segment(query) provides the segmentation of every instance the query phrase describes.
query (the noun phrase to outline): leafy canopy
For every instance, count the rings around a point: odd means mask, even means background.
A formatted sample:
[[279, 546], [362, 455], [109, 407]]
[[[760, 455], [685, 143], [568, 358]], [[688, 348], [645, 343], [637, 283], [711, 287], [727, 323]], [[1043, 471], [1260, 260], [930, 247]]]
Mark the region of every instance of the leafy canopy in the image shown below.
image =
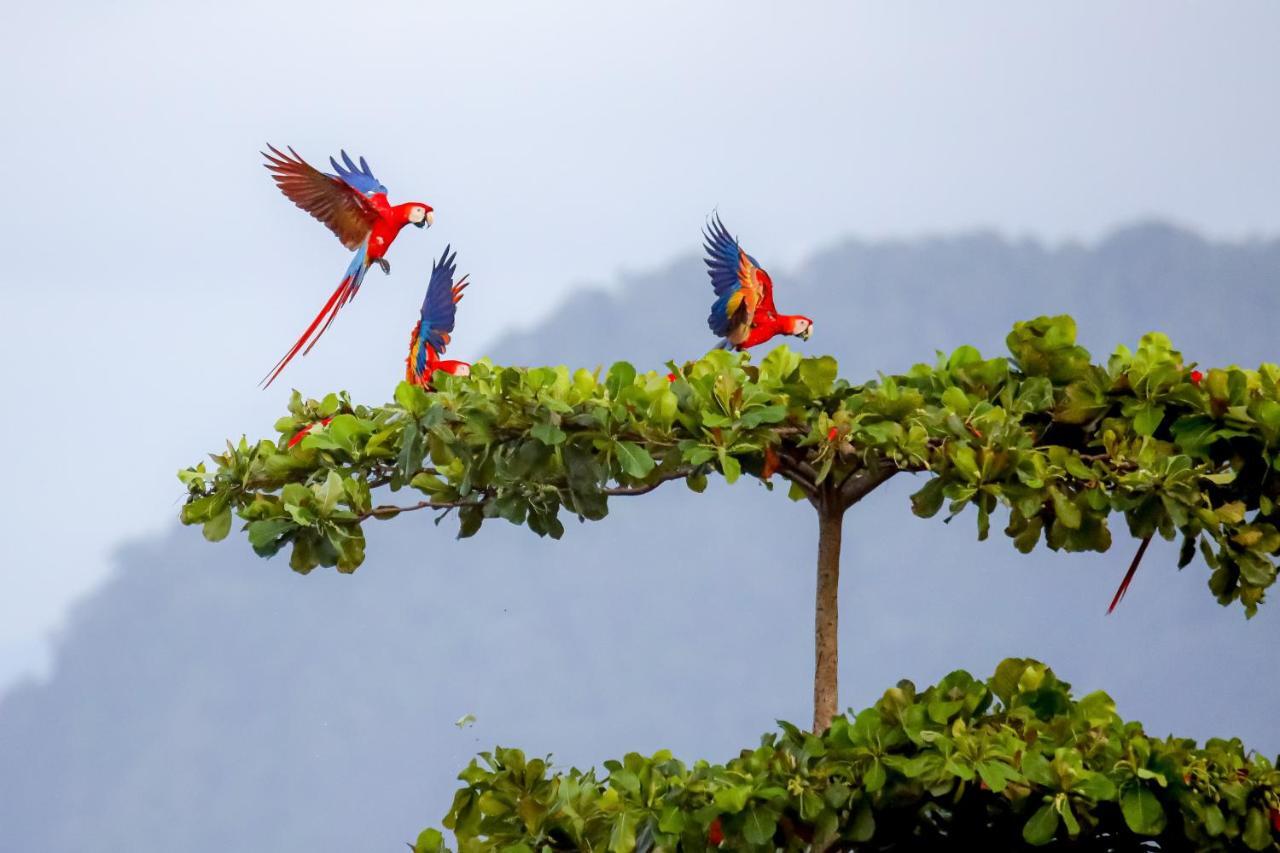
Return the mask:
[[[1139, 723], [1121, 720], [1110, 697], [1100, 691], [1074, 701], [1069, 687], [1040, 662], [1010, 658], [985, 683], [960, 670], [921, 692], [908, 680], [887, 691], [878, 703], [852, 717], [838, 717], [820, 737], [780, 722], [781, 732], [763, 736], [761, 745], [722, 765], [699, 761], [690, 768], [665, 751], [605, 762], [602, 770], [554, 772], [549, 759], [528, 759], [516, 749], [497, 749], [469, 765], [443, 825], [455, 833], [459, 853], [499, 850], [596, 850], [622, 853], [714, 847], [743, 850], [1005, 850], [1053, 844], [1084, 850], [1267, 850], [1280, 839], [1280, 772], [1265, 758], [1248, 754], [1238, 740], [1210, 740], [1202, 749], [1187, 739], [1147, 737]], [[414, 853], [436, 853], [445, 849], [443, 833], [430, 828], [419, 835]]]
[[[276, 440], [229, 443], [225, 452], [179, 474], [190, 493], [181, 520], [202, 525], [207, 539], [223, 539], [238, 515], [256, 552], [268, 557], [291, 545], [291, 567], [304, 573], [321, 564], [353, 572], [365, 558], [364, 522], [422, 508], [457, 512], [461, 537], [474, 535], [487, 519], [502, 518], [553, 538], [563, 534], [562, 509], [584, 521], [604, 518], [611, 496], [642, 494], [673, 478], [700, 492], [713, 472], [731, 483], [746, 475], [787, 480], [793, 499], [809, 498], [822, 511], [841, 511], [898, 471], [923, 474], [928, 480], [911, 500], [920, 517], [975, 508], [979, 538], [986, 538], [997, 506], [1008, 508], [1006, 533], [1023, 553], [1043, 540], [1052, 549], [1104, 551], [1112, 544], [1111, 515], [1122, 513], [1132, 536], [1182, 537], [1181, 566], [1200, 553], [1212, 572], [1208, 587], [1223, 605], [1239, 599], [1250, 616], [1277, 575], [1280, 447], [1280, 367], [1210, 369], [1195, 375], [1163, 334], [1148, 334], [1134, 352], [1122, 346], [1102, 365], [1077, 344], [1074, 320], [1063, 316], [1018, 323], [1007, 338], [1011, 357], [987, 358], [968, 346], [908, 372], [854, 385], [839, 377], [833, 357], [804, 358], [781, 346], [753, 365], [748, 355], [717, 351], [666, 372], [639, 372], [625, 361], [601, 370], [502, 367], [481, 361], [466, 379], [437, 374], [433, 393], [402, 383], [388, 406], [354, 405], [344, 393], [306, 402], [295, 393]], [[376, 504], [373, 495], [383, 489], [420, 493], [416, 504]], [[292, 448], [287, 441], [310, 429]]]

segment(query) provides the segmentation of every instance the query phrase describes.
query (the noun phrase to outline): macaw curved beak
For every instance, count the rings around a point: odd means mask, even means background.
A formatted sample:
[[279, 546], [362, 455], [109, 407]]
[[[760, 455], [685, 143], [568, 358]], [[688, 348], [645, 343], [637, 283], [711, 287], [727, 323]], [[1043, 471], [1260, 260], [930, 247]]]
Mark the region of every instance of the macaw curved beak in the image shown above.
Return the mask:
[[800, 336], [802, 340], [807, 341], [809, 340], [812, 332], [812, 326], [810, 325], [803, 330]]
[[416, 224], [420, 228], [428, 227], [432, 225], [434, 221], [434, 216], [433, 211], [428, 210], [425, 215], [424, 219]]

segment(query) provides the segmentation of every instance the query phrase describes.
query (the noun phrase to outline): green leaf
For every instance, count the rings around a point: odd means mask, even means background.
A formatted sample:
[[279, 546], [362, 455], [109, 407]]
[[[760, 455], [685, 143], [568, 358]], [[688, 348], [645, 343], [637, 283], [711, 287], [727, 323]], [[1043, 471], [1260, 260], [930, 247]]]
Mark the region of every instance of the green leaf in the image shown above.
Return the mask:
[[766, 807], [759, 805], [754, 805], [746, 810], [743, 817], [743, 836], [749, 843], [760, 846], [771, 843], [777, 828], [776, 817], [773, 812]]
[[853, 814], [848, 830], [849, 839], [856, 843], [867, 843], [874, 837], [876, 826], [873, 809], [864, 801]]
[[278, 539], [296, 527], [291, 520], [275, 518], [251, 522], [248, 526], [248, 538], [251, 546], [260, 554], [269, 550], [270, 554], [274, 554], [278, 549]]
[[741, 465], [738, 459], [727, 454], [721, 449], [720, 456], [720, 463], [722, 472], [725, 479], [728, 484], [732, 484], [738, 480], [741, 474]]
[[414, 853], [441, 853], [444, 849], [443, 836], [437, 829], [429, 828], [422, 831], [419, 835], [413, 848]]
[[800, 363], [800, 377], [803, 384], [816, 396], [824, 395], [830, 393], [838, 373], [838, 366], [836, 360], [829, 355], [816, 358], [803, 358]]
[[564, 442], [567, 436], [565, 432], [557, 426], [548, 422], [541, 422], [534, 425], [530, 431], [533, 436], [545, 444], [553, 446]]
[[232, 522], [232, 513], [229, 506], [203, 524], [203, 534], [205, 539], [211, 542], [221, 541], [228, 535]]
[[1020, 778], [1021, 774], [1013, 766], [997, 761], [979, 761], [976, 765], [977, 772], [982, 780], [993, 793], [1002, 793], [1009, 783]]
[[636, 375], [636, 370], [632, 365], [624, 361], [619, 361], [611, 366], [607, 375], [606, 386], [609, 396], [616, 400], [624, 389], [634, 386]]
[[397, 387], [394, 395], [396, 403], [410, 414], [416, 417], [425, 412], [430, 407], [430, 399], [425, 390], [418, 385], [402, 381]]
[[1265, 811], [1261, 808], [1253, 807], [1248, 810], [1245, 820], [1245, 830], [1242, 838], [1248, 848], [1252, 850], [1260, 851], [1274, 848], [1270, 822]]
[[1165, 411], [1163, 406], [1155, 405], [1145, 405], [1139, 409], [1134, 418], [1134, 428], [1139, 435], [1148, 436], [1153, 435], [1164, 418]]
[[614, 818], [609, 838], [608, 849], [611, 853], [632, 853], [636, 846], [636, 830], [635, 819], [629, 814], [625, 812], [619, 814]]
[[1165, 827], [1166, 817], [1158, 798], [1150, 789], [1140, 785], [1130, 785], [1123, 789], [1120, 799], [1121, 810], [1126, 823], [1130, 830], [1139, 835], [1158, 835]]
[[942, 478], [936, 477], [927, 482], [924, 487], [911, 496], [912, 508], [915, 515], [924, 518], [929, 518], [935, 515], [940, 509], [944, 501], [944, 490], [945, 482]]
[[1080, 509], [1069, 497], [1054, 489], [1052, 495], [1054, 511], [1057, 518], [1066, 528], [1074, 530], [1081, 528], [1082, 514]]
[[619, 441], [616, 445], [619, 463], [628, 476], [637, 479], [643, 479], [654, 470], [655, 462], [647, 450], [635, 443], [628, 441]]
[[751, 788], [746, 785], [734, 785], [716, 790], [713, 799], [715, 807], [722, 813], [735, 814], [742, 811], [745, 807], [751, 793]]
[[881, 761], [875, 760], [869, 766], [866, 770], [863, 776], [862, 781], [864, 788], [870, 793], [874, 793], [884, 787], [887, 779], [887, 773], [884, 765]]
[[322, 516], [329, 516], [334, 510], [338, 502], [345, 494], [342, 477], [336, 471], [330, 470], [327, 475], [325, 482], [316, 489], [316, 495]]
[[1022, 836], [1027, 843], [1036, 846], [1042, 846], [1049, 843], [1055, 836], [1059, 823], [1059, 814], [1052, 803], [1046, 803], [1036, 811], [1024, 826]]
[[953, 386], [946, 388], [942, 395], [941, 400], [943, 405], [961, 417], [967, 417], [970, 411], [970, 404], [967, 396], [961, 388]]

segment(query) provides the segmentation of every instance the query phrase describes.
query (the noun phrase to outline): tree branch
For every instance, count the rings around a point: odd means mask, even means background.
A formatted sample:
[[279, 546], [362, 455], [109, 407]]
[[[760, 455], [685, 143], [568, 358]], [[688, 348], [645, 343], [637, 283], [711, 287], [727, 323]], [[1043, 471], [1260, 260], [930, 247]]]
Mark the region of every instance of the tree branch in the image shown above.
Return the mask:
[[839, 487], [839, 498], [842, 509], [846, 509], [856, 503], [899, 471], [898, 467], [892, 462], [888, 460], [881, 460], [878, 470], [874, 472], [868, 469], [863, 469], [859, 472], [860, 476], [848, 478]]
[[653, 491], [661, 485], [670, 481], [685, 478], [696, 471], [692, 468], [681, 468], [661, 477], [653, 483], [636, 486], [618, 486], [601, 488], [601, 493], [610, 496], [632, 496], [646, 494]]
[[779, 454], [779, 470], [785, 478], [797, 484], [805, 491], [811, 501], [818, 492], [818, 487], [814, 481], [800, 470], [789, 457]]
[[463, 500], [447, 502], [423, 501], [416, 504], [407, 506], [387, 505], [380, 505], [372, 508], [368, 511], [357, 516], [357, 521], [364, 521], [370, 518], [382, 516], [397, 515], [401, 513], [430, 508], [447, 510], [469, 506], [479, 506], [485, 503], [483, 499], [478, 501], [474, 500]]

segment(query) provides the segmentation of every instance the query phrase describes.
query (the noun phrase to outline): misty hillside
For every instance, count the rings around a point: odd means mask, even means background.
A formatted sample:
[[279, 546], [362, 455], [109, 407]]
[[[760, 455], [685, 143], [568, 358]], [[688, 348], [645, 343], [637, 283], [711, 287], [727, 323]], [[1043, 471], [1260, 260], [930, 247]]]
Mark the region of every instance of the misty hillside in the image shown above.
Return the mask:
[[[115, 577], [80, 606], [58, 645], [52, 678], [17, 686], [0, 700], [0, 851], [340, 852], [397, 850], [446, 811], [459, 772], [474, 752], [502, 743], [580, 766], [627, 751], [670, 747], [682, 758], [726, 759], [781, 719], [809, 719], [814, 520], [808, 508], [745, 480], [697, 496], [674, 483], [643, 499], [615, 499], [604, 523], [568, 526], [558, 544], [496, 521], [468, 542], [453, 539], [453, 522], [410, 516], [369, 527], [369, 559], [353, 577], [324, 570], [297, 577], [282, 558], [262, 562], [237, 535], [214, 547], [190, 529], [121, 547]], [[1254, 620], [1212, 602], [1201, 562], [1178, 574], [1169, 543], [1154, 544], [1123, 606], [1110, 618], [1103, 611], [1133, 552], [1121, 522], [1111, 554], [1017, 554], [1001, 535], [977, 544], [971, 514], [949, 524], [911, 517], [907, 496], [917, 485], [903, 475], [870, 497], [845, 520], [841, 673], [844, 704], [862, 707], [900, 677], [929, 682], [960, 666], [985, 676], [1006, 655], [1041, 657], [1079, 690], [1108, 689], [1126, 717], [1144, 720], [1153, 734], [1237, 735], [1266, 754], [1280, 752], [1273, 651], [1280, 640], [1280, 604], [1265, 605]], [[1096, 355], [1154, 328], [1168, 332], [1190, 360], [1211, 364], [1280, 360], [1280, 241], [1219, 244], [1165, 225], [1127, 227], [1095, 246], [1051, 247], [984, 234], [888, 243], [845, 242], [817, 253], [797, 269], [773, 269], [779, 308], [815, 318], [815, 337], [797, 349], [837, 354], [848, 379], [901, 369], [966, 342], [996, 354], [1013, 321], [1045, 313], [1073, 312]], [[699, 260], [690, 256], [606, 290], [578, 292], [544, 325], [509, 336], [491, 354], [497, 361], [595, 366], [626, 356], [645, 368], [698, 355], [712, 343], [703, 321], [712, 298]], [[768, 267], [767, 239], [742, 234], [746, 247]], [[52, 551], [37, 572], [60, 571]], [[478, 722], [460, 729], [453, 722], [469, 712]]]

